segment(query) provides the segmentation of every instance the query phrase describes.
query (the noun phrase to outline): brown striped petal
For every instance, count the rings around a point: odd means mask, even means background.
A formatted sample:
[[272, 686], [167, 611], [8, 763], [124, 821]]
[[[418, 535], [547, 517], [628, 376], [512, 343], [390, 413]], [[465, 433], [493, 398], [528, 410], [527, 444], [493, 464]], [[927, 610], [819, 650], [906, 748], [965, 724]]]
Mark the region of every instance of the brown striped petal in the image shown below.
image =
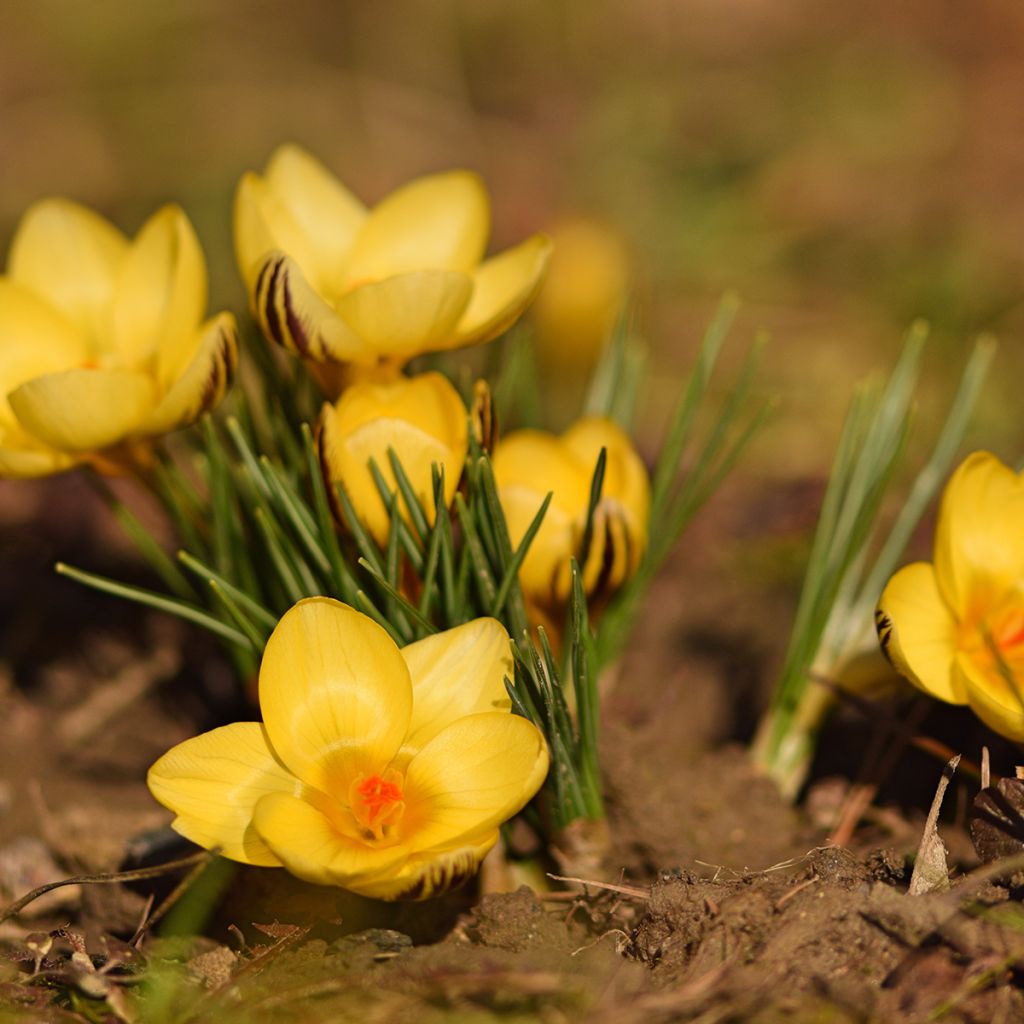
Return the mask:
[[182, 375], [171, 385], [138, 432], [147, 435], [158, 435], [194, 422], [205, 412], [215, 407], [225, 395], [237, 366], [238, 354], [238, 342], [237, 329], [234, 316], [226, 312], [210, 319], [199, 330], [200, 339], [196, 353]]
[[258, 321], [267, 339], [299, 355], [317, 362], [351, 362], [367, 364], [375, 361], [376, 355], [312, 287], [296, 262], [283, 252], [274, 251], [267, 254], [255, 278], [253, 306]]

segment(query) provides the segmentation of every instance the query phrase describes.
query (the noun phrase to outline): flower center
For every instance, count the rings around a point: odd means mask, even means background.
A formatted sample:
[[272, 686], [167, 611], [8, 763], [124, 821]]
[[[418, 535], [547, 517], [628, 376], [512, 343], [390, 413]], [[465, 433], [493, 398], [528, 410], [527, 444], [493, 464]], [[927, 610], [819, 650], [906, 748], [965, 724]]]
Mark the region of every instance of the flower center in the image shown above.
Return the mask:
[[961, 649], [994, 680], [998, 679], [1009, 686], [1007, 675], [1017, 684], [1024, 685], [1024, 604], [1013, 602], [1004, 605], [972, 625], [967, 625], [961, 632]]
[[350, 787], [349, 800], [352, 814], [365, 833], [365, 838], [379, 840], [388, 836], [401, 819], [405, 810], [402, 786], [404, 779], [400, 772], [392, 769], [382, 774], [358, 775]]
[[992, 629], [992, 638], [997, 647], [1004, 653], [1009, 653], [1014, 649], [1024, 644], [1024, 608], [1014, 607], [998, 619]]

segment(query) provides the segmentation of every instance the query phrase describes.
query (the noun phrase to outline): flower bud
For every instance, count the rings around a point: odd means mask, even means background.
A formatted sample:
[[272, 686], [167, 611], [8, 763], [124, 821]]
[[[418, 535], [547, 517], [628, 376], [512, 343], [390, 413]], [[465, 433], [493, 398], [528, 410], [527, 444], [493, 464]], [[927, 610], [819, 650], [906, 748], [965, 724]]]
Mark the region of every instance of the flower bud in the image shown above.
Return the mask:
[[[432, 372], [409, 378], [398, 378], [385, 383], [365, 381], [350, 386], [333, 405], [325, 404], [320, 419], [319, 439], [320, 459], [330, 495], [336, 482], [344, 486], [358, 517], [379, 544], [385, 545], [390, 531], [390, 514], [369, 466], [372, 459], [391, 493], [399, 490], [388, 450], [393, 450], [431, 524], [435, 516], [432, 466], [437, 465], [444, 473], [444, 498], [446, 507], [450, 505], [462, 473], [468, 446], [467, 409], [453, 386], [440, 373]], [[398, 504], [407, 523], [410, 513], [401, 496]]]
[[[553, 498], [520, 570], [520, 583], [525, 595], [534, 603], [549, 609], [565, 603], [571, 588], [571, 559], [574, 555], [580, 562], [586, 594], [606, 598], [636, 571], [646, 547], [650, 493], [647, 471], [627, 435], [609, 419], [593, 417], [580, 420], [560, 437], [536, 430], [511, 432], [498, 443], [493, 456], [494, 473], [513, 545], [520, 543], [549, 490]], [[590, 538], [585, 537], [592, 478], [602, 447], [607, 453], [601, 500], [595, 511]]]

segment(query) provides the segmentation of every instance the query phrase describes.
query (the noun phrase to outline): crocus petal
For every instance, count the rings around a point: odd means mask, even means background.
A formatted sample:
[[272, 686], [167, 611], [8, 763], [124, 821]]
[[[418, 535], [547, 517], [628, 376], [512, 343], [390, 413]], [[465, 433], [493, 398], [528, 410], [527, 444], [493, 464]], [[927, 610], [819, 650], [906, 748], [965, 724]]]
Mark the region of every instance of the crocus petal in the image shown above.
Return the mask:
[[30, 434], [54, 448], [68, 453], [97, 451], [125, 439], [143, 422], [155, 403], [155, 388], [151, 377], [131, 371], [77, 368], [40, 377], [25, 383], [8, 396], [10, 405], [21, 426]]
[[113, 296], [111, 336], [98, 339], [102, 348], [109, 343], [121, 366], [152, 371], [155, 354], [159, 353], [161, 360], [173, 359], [176, 351], [190, 343], [200, 323], [207, 304], [207, 273], [203, 253], [191, 223], [179, 207], [169, 204], [150, 217], [131, 244], [121, 266]]
[[585, 417], [572, 425], [562, 436], [562, 442], [580, 461], [582, 470], [592, 478], [601, 449], [606, 450], [606, 462], [602, 493], [605, 498], [614, 500], [621, 508], [640, 555], [645, 547], [650, 504], [650, 486], [648, 472], [628, 435], [612, 420], [602, 417]]
[[172, 827], [186, 838], [208, 849], [218, 848], [225, 857], [245, 863], [264, 866], [280, 866], [281, 862], [259, 836], [252, 824], [257, 802], [270, 793], [294, 794], [302, 791], [302, 785], [276, 758], [262, 724], [256, 723], [234, 723], [185, 741], [172, 748], [152, 766], [147, 777], [147, 783], [155, 798], [176, 814]]
[[382, 771], [397, 752], [406, 733], [412, 710], [412, 687], [404, 659], [386, 631], [368, 617], [339, 602], [321, 596], [302, 600], [284, 615], [268, 640], [260, 670], [259, 695], [265, 724], [275, 751], [288, 768], [306, 783], [323, 793], [347, 793], [348, 785], [361, 773], [370, 774]]
[[198, 349], [181, 375], [170, 383], [169, 389], [144, 422], [139, 426], [139, 433], [153, 435], [161, 434], [193, 422], [220, 402], [227, 390], [237, 365], [238, 353], [237, 329], [234, 317], [231, 313], [222, 313], [207, 322], [196, 334]]
[[469, 276], [457, 271], [431, 269], [403, 273], [356, 287], [337, 300], [336, 306], [339, 314], [353, 331], [382, 358], [408, 359], [417, 354], [446, 346], [470, 298], [472, 288]]
[[469, 272], [480, 262], [490, 230], [489, 201], [484, 184], [477, 175], [464, 171], [453, 171], [419, 178], [396, 190], [373, 209], [357, 235], [350, 257], [347, 278], [348, 286], [425, 268]]
[[431, 524], [435, 517], [431, 465], [436, 464], [445, 470], [445, 501], [450, 504], [460, 477], [468, 443], [468, 426], [465, 405], [451, 384], [439, 373], [429, 373], [384, 384], [358, 383], [347, 388], [334, 406], [325, 405], [320, 422], [320, 447], [322, 463], [329, 478], [343, 483], [363, 523], [380, 543], [386, 542], [390, 529], [390, 516], [368, 466], [371, 459], [375, 461], [390, 491], [398, 491], [387, 449], [393, 448]]
[[30, 207], [21, 220], [11, 246], [8, 268], [11, 279], [50, 301], [90, 337], [101, 338], [109, 330], [108, 309], [117, 274], [128, 247], [127, 239], [109, 222], [84, 206], [67, 200], [53, 198], [39, 201]]
[[633, 531], [630, 530], [627, 519], [620, 504], [612, 501], [608, 516], [608, 541], [612, 548], [613, 560], [609, 583], [610, 589], [616, 589], [637, 569], [642, 545], [635, 544]]
[[448, 347], [454, 347], [488, 340], [507, 330], [533, 299], [540, 287], [550, 256], [552, 247], [550, 239], [539, 234], [485, 261], [473, 271], [473, 294]]
[[339, 420], [338, 427], [346, 434], [381, 419], [403, 420], [436, 437], [447, 447], [457, 449], [466, 447], [468, 435], [467, 411], [461, 397], [446, 377], [435, 371], [409, 377], [402, 377], [383, 383], [364, 381], [348, 387], [334, 406]]
[[267, 253], [257, 270], [252, 296], [254, 312], [266, 337], [273, 342], [314, 361], [372, 363], [376, 360], [376, 352], [352, 330], [311, 286], [297, 261], [277, 250]]
[[318, 279], [329, 289], [332, 282], [338, 287], [342, 285], [350, 252], [356, 235], [367, 216], [367, 209], [322, 164], [298, 146], [287, 144], [275, 151], [267, 167], [266, 180], [273, 193], [279, 197], [304, 235], [317, 269]]
[[[398, 453], [402, 465], [412, 467], [405, 473], [432, 523], [434, 517], [433, 502], [430, 498], [433, 464], [446, 468], [446, 500], [451, 501], [459, 475], [457, 469], [451, 465], [451, 450], [433, 436], [403, 420], [380, 419], [364, 425], [345, 436], [339, 431], [336, 411], [327, 406], [321, 420], [320, 449], [330, 480], [343, 483], [361, 522], [381, 545], [386, 543], [391, 527], [390, 515], [369, 468], [369, 460], [373, 457], [390, 491], [397, 492], [397, 485], [387, 452], [389, 447]], [[404, 499], [399, 506], [405, 512]]]
[[265, 179], [248, 171], [240, 181], [234, 198], [233, 232], [236, 260], [253, 308], [257, 277], [268, 253], [275, 251], [287, 253], [311, 280], [320, 285], [319, 269], [313, 247], [282, 198], [274, 191]]
[[401, 865], [375, 876], [369, 876], [348, 887], [359, 894], [376, 899], [391, 900], [422, 900], [441, 894], [464, 883], [475, 875], [483, 859], [500, 837], [498, 829], [490, 829], [478, 836], [470, 837], [450, 849], [430, 851], [412, 855]]
[[207, 304], [206, 261], [193, 227], [179, 206], [170, 205], [162, 208], [143, 224], [122, 262], [113, 297], [111, 335], [98, 339], [101, 354], [108, 345], [122, 367], [152, 370], [155, 354], [166, 360], [167, 352], [188, 344], [198, 328]]
[[561, 437], [562, 444], [577, 459], [581, 473], [592, 479], [602, 448], [606, 455], [601, 501], [594, 525], [594, 539], [583, 569], [585, 591], [589, 594], [606, 595], [618, 588], [637, 568], [646, 548], [650, 501], [650, 486], [647, 470], [627, 434], [612, 420], [602, 417], [586, 417], [573, 424]]
[[949, 608], [939, 590], [936, 574], [931, 564], [920, 562], [905, 566], [893, 576], [883, 592], [876, 615], [876, 621], [881, 648], [896, 669], [911, 682], [927, 693], [949, 703], [964, 704], [968, 700], [960, 676], [954, 669], [957, 646], [957, 625]]
[[539, 789], [547, 773], [549, 760], [544, 738], [535, 725], [520, 716], [499, 712], [484, 712], [453, 721], [424, 746], [409, 763], [405, 785], [406, 812], [401, 826], [404, 844], [413, 852], [451, 847], [470, 835], [477, 835], [504, 822], [522, 808]]
[[480, 618], [408, 645], [400, 650], [412, 678], [414, 699], [412, 720], [399, 759], [408, 759], [448, 725], [465, 716], [486, 711], [511, 711], [511, 703], [503, 680], [513, 677], [514, 670], [509, 637], [503, 625], [493, 618]]
[[[574, 512], [585, 505], [589, 499], [591, 467], [589, 474], [580, 467], [579, 460], [573, 457], [558, 438], [539, 430], [524, 429], [513, 432], [500, 440], [494, 452], [493, 461], [495, 475], [500, 485], [529, 487], [542, 496], [550, 489], [555, 492], [554, 503], [565, 510]], [[545, 485], [538, 486], [537, 480], [545, 481]]]
[[[569, 516], [551, 501], [520, 568], [519, 581], [524, 591], [542, 602], [557, 602], [565, 598], [570, 568], [570, 558], [576, 554], [582, 537], [582, 525], [577, 518]], [[518, 486], [501, 486], [500, 498], [513, 546], [519, 544], [540, 508], [544, 496], [532, 489]]]
[[33, 378], [85, 363], [89, 358], [89, 349], [81, 331], [64, 315], [34, 293], [6, 278], [0, 276], [0, 426], [14, 426], [14, 417], [7, 404], [6, 396], [20, 385]]
[[[631, 531], [628, 526], [621, 506], [615, 501], [603, 500], [597, 507], [594, 515], [589, 549], [581, 568], [583, 589], [586, 594], [605, 598], [620, 586], [635, 568], [638, 561]], [[563, 560], [559, 567], [557, 591], [560, 600], [566, 600], [571, 592], [571, 564]]]
[[518, 546], [539, 509], [549, 487], [553, 493], [552, 500], [520, 569], [519, 579], [524, 591], [542, 602], [555, 602], [565, 598], [570, 558], [577, 552], [584, 525], [582, 521], [589, 500], [590, 479], [559, 439], [540, 431], [519, 430], [499, 441], [493, 455], [493, 468], [512, 543]]
[[0, 478], [19, 479], [37, 478], [52, 475], [70, 468], [77, 464], [77, 460], [72, 456], [43, 446], [31, 447], [12, 447], [6, 439], [0, 439]]
[[341, 886], [357, 892], [359, 880], [365, 876], [374, 876], [400, 865], [409, 855], [404, 846], [376, 847], [350, 838], [341, 833], [324, 813], [305, 800], [283, 793], [271, 793], [257, 802], [253, 820], [256, 831], [284, 866], [298, 878], [316, 884]]
[[996, 732], [1018, 743], [1024, 741], [1024, 686], [1015, 693], [1008, 682], [1000, 677], [996, 668], [987, 669], [982, 667], [967, 653], [961, 652], [957, 655], [955, 669], [971, 709], [982, 721]]
[[967, 457], [952, 476], [943, 496], [936, 532], [934, 562], [940, 590], [958, 619], [969, 620], [984, 613], [1000, 600], [1024, 575], [1024, 479], [987, 452], [977, 452]]

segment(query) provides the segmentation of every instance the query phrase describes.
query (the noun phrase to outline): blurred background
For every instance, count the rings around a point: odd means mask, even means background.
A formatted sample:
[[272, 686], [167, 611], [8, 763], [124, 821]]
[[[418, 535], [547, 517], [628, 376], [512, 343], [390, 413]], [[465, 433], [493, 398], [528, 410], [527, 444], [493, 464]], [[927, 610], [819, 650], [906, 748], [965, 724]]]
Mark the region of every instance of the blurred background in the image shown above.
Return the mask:
[[213, 306], [245, 307], [230, 248], [230, 200], [241, 172], [262, 167], [274, 146], [289, 139], [307, 146], [368, 202], [417, 173], [462, 165], [482, 171], [493, 193], [496, 247], [581, 215], [604, 226], [628, 269], [642, 332], [653, 343], [658, 382], [641, 432], [655, 433], [721, 291], [736, 287], [744, 302], [734, 359], [759, 326], [771, 332], [763, 388], [782, 395], [781, 411], [760, 444], [757, 471], [786, 477], [824, 470], [853, 382], [869, 369], [890, 366], [905, 328], [917, 316], [933, 325], [923, 408], [947, 394], [971, 338], [985, 330], [1002, 338], [1000, 362], [974, 438], [1014, 461], [1019, 455], [1018, 394], [1024, 277], [1024, 124], [1024, 8], [1018, 0], [915, 0], [828, 5], [810, 0], [515, 0], [292, 0], [179, 0], [167, 4], [67, 0], [3, 1], [0, 18], [0, 240], [5, 247], [24, 206], [44, 194], [65, 194], [94, 205], [131, 233], [161, 201], [180, 200], [195, 222], [209, 256]]

